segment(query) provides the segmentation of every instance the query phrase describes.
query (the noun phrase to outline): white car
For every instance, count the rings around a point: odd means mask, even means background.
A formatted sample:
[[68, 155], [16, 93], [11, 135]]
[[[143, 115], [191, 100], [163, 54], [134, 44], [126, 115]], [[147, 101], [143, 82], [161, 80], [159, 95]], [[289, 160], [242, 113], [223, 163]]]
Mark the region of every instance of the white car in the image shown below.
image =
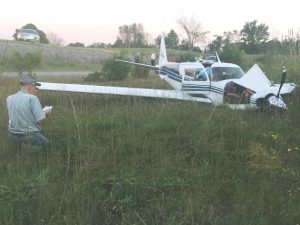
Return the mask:
[[20, 29], [17, 34], [17, 40], [34, 41], [38, 41], [40, 40], [40, 36], [39, 36], [37, 31], [33, 29], [29, 29], [25, 28], [27, 29]]
[[218, 61], [216, 56], [209, 56], [205, 58], [202, 63], [205, 67], [208, 66], [209, 66]]

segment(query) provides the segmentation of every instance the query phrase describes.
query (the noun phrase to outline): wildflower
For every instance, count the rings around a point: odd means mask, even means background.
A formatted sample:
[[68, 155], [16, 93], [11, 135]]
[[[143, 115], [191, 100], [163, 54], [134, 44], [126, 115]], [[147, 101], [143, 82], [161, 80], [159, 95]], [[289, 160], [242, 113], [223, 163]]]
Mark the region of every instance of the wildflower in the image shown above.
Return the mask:
[[279, 137], [279, 135], [277, 134], [272, 134], [271, 136], [275, 142]]
[[293, 150], [290, 148], [288, 148], [288, 152], [291, 152]]

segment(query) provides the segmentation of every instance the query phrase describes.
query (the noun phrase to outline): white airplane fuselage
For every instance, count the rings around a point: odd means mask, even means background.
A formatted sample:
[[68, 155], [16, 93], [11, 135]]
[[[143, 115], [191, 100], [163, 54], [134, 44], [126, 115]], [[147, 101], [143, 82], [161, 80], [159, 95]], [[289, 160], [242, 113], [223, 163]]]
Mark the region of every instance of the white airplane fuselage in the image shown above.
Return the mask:
[[[201, 63], [195, 62], [189, 63], [167, 63], [157, 68], [156, 72], [158, 73], [160, 77], [172, 86], [175, 90], [183, 92], [186, 95], [201, 99], [208, 99], [215, 105], [225, 104], [234, 109], [259, 108], [261, 104], [265, 103], [270, 96], [276, 96], [279, 86], [278, 84], [272, 85], [257, 65], [255, 65], [245, 74], [239, 66], [231, 63], [223, 63], [217, 62], [206, 69]], [[289, 93], [293, 91], [296, 85], [288, 83], [283, 85], [282, 93]], [[286, 106], [280, 97], [276, 98], [273, 98], [272, 102], [276, 107], [286, 108]], [[222, 72], [218, 79], [213, 76], [213, 71], [218, 69]]]

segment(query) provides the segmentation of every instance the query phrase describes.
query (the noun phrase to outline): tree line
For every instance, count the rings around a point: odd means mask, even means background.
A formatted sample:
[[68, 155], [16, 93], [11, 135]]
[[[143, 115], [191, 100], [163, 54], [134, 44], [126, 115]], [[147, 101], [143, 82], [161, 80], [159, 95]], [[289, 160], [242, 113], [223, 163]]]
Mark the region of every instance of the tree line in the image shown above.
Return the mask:
[[[277, 38], [270, 39], [269, 26], [256, 20], [246, 22], [241, 30], [226, 31], [221, 35], [215, 35], [213, 40], [203, 49], [198, 48], [198, 44], [206, 42], [209, 31], [204, 30], [201, 23], [197, 22], [194, 18], [181, 17], [177, 22], [184, 32], [184, 36], [180, 38], [176, 31], [172, 29], [167, 33], [164, 34], [165, 38], [166, 47], [171, 49], [188, 50], [199, 52], [222, 52], [227, 49], [232, 49], [243, 52], [247, 54], [278, 53], [282, 54], [299, 55], [300, 53], [300, 33], [294, 35], [293, 30], [289, 30], [287, 35], [281, 38], [281, 41]], [[155, 38], [155, 43], [151, 42], [150, 36], [145, 30], [141, 23], [135, 23], [128, 25], [123, 25], [118, 28], [118, 34], [115, 43], [111, 44], [101, 43], [96, 43], [86, 46], [82, 43], [78, 42], [68, 44], [68, 46], [75, 47], [102, 48], [109, 48], [113, 47], [124, 48], [143, 48], [159, 46], [161, 37], [160, 35]], [[47, 35], [33, 24], [27, 24], [21, 28], [25, 28], [35, 29], [40, 34], [40, 43], [61, 45], [63, 40], [53, 33], [48, 33]], [[12, 36], [16, 39], [16, 34], [20, 30], [16, 28], [16, 32]]]

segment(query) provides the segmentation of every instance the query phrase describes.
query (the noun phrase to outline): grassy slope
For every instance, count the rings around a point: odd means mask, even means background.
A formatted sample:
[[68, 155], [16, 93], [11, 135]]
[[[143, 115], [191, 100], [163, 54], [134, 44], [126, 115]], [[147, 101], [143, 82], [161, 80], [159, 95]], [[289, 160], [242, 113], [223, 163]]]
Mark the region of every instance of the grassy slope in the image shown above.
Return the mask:
[[[158, 57], [159, 52], [159, 48], [92, 48], [70, 47], [61, 46], [57, 46], [46, 44], [35, 43], [20, 41], [10, 41], [0, 40], [0, 72], [6, 72], [11, 71], [11, 68], [7, 68], [1, 63], [2, 59], [10, 55], [14, 52], [26, 52], [30, 51], [41, 50], [44, 52], [43, 61], [34, 71], [97, 71], [101, 70], [101, 64], [96, 59], [95, 62], [91, 62], [87, 63], [94, 55], [102, 55], [111, 57], [115, 54], [122, 53], [134, 56], [135, 54], [140, 53], [145, 60], [150, 57], [151, 53], [155, 52]], [[69, 54], [74, 54], [83, 58], [87, 58], [86, 63], [79, 62], [74, 62], [69, 60], [68, 57]], [[178, 55], [183, 53], [185, 51], [173, 50], [168, 50], [168, 54], [171, 59]], [[53, 57], [54, 54], [58, 57]]]
[[[299, 161], [300, 151], [299, 90], [288, 102], [289, 110], [287, 114], [234, 111], [221, 107], [215, 108], [209, 105], [187, 102], [79, 94], [44, 92], [38, 93], [43, 105], [54, 105], [54, 111], [42, 129], [51, 141], [52, 145], [48, 152], [41, 153], [34, 151], [18, 152], [8, 141], [6, 136], [7, 116], [5, 102], [6, 96], [17, 91], [17, 80], [13, 78], [1, 79], [0, 97], [1, 101], [0, 164], [0, 224], [177, 224], [296, 224], [300, 222], [299, 210], [300, 190], [300, 167]], [[300, 83], [297, 73], [299, 63], [290, 66], [294, 72], [290, 72], [288, 79]], [[138, 82], [144, 86], [157, 86], [157, 79], [151, 77]], [[269, 74], [274, 69], [266, 63], [261, 65]], [[132, 80], [126, 80], [125, 85], [138, 85]]]

